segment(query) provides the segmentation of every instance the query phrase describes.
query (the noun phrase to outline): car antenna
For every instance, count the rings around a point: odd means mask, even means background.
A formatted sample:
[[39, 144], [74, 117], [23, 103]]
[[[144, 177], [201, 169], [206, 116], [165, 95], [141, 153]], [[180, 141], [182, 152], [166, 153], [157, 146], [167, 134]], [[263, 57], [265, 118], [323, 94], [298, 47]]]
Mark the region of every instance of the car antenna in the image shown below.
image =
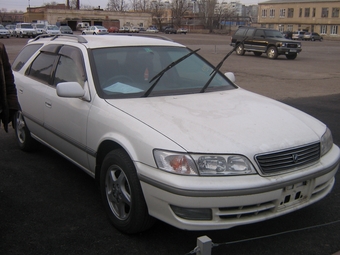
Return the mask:
[[247, 38], [246, 36], [242, 41], [236, 44], [235, 45], [233, 49], [227, 54], [213, 70], [210, 74], [211, 77], [209, 79], [202, 89], [201, 88], [200, 93], [204, 93], [207, 87], [208, 87], [212, 80], [215, 76], [217, 72], [221, 67], [226, 59], [234, 52], [239, 45], [244, 43], [244, 42]]

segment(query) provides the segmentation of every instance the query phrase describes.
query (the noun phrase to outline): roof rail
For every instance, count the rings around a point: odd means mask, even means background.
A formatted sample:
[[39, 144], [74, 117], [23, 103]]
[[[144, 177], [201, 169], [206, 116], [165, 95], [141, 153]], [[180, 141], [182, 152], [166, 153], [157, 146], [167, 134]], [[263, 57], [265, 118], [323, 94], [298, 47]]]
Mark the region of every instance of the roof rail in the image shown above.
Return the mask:
[[165, 36], [153, 34], [137, 33], [114, 33], [109, 35], [115, 36], [119, 35], [124, 36], [133, 36], [148, 37], [161, 39], [169, 41], [173, 41], [173, 40]]
[[31, 39], [31, 43], [32, 41], [36, 41], [40, 39], [41, 38], [51, 37], [51, 41], [59, 38], [60, 37], [68, 37], [72, 39], [76, 39], [79, 43], [85, 43], [89, 42], [83, 37], [85, 36], [79, 35], [73, 35], [65, 34], [53, 35], [43, 34], [45, 35], [40, 35], [36, 37], [32, 40]]

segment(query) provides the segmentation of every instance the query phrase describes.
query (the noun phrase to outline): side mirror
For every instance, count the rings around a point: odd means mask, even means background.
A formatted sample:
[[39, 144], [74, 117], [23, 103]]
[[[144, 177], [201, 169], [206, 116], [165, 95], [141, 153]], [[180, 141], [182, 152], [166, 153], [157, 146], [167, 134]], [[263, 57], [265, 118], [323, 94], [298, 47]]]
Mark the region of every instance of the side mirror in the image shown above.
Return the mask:
[[74, 98], [79, 98], [84, 96], [85, 95], [85, 91], [84, 90], [78, 82], [63, 82], [57, 84], [56, 89], [57, 95], [61, 97]]
[[235, 76], [233, 72], [227, 72], [224, 74], [230, 81], [235, 82], [236, 80]]

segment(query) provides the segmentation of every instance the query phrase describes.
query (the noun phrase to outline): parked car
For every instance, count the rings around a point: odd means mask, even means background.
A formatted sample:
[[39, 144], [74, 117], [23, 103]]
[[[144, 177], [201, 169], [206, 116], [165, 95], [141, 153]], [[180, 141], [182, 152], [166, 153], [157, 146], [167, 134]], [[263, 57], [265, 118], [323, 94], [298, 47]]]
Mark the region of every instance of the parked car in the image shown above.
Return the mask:
[[41, 23], [32, 23], [33, 28], [36, 30], [37, 34], [37, 35], [41, 35], [41, 34], [45, 33], [45, 24]]
[[323, 39], [323, 37], [319, 34], [315, 32], [306, 32], [303, 37], [303, 40], [309, 40], [313, 41], [317, 40], [322, 41]]
[[304, 35], [306, 32], [304, 31], [295, 31], [294, 33], [293, 31], [292, 38], [294, 40], [302, 40]]
[[17, 23], [16, 26], [15, 32], [15, 36], [18, 37], [22, 38], [26, 37], [30, 38], [29, 37], [33, 38], [37, 36], [37, 32], [34, 27], [33, 27], [31, 23]]
[[171, 27], [167, 27], [164, 29], [164, 33], [167, 34], [177, 34], [177, 30], [174, 28], [170, 26]]
[[119, 32], [119, 28], [114, 26], [112, 26], [108, 28], [108, 32], [111, 33], [118, 33]]
[[73, 29], [72, 31], [71, 27], [67, 26], [60, 26], [59, 31], [60, 29], [61, 34], [73, 34]]
[[124, 27], [126, 26], [119, 28], [119, 33], [128, 33], [129, 31], [129, 27]]
[[186, 34], [187, 33], [187, 29], [183, 28], [179, 28], [177, 31], [178, 34]]
[[108, 34], [108, 30], [105, 27], [101, 26], [91, 26], [87, 28], [82, 31], [82, 34], [84, 35], [88, 34], [86, 35], [101, 35]]
[[158, 33], [159, 31], [157, 28], [153, 27], [149, 27], [146, 31], [146, 32], [153, 33]]
[[5, 28], [8, 29], [9, 33], [10, 31], [10, 36], [14, 36], [15, 35], [15, 31], [16, 25], [6, 25]]
[[129, 27], [129, 32], [132, 33], [139, 33], [139, 27], [135, 26], [130, 28]]
[[232, 37], [230, 46], [237, 47], [235, 51], [237, 55], [243, 55], [247, 52], [252, 52], [256, 56], [261, 56], [264, 52], [269, 59], [276, 59], [280, 55], [285, 55], [287, 59], [294, 60], [302, 50], [301, 46], [301, 42], [298, 42], [284, 38], [281, 32], [277, 30], [273, 29], [263, 28], [249, 27], [243, 26], [238, 28], [238, 29]]
[[10, 33], [9, 30], [2, 25], [0, 23], [0, 38], [8, 38], [10, 37]]
[[46, 25], [43, 31], [44, 35], [45, 34], [53, 36], [54, 35], [60, 35], [61, 33], [61, 31], [60, 31], [58, 26], [54, 25]]
[[16, 137], [19, 147], [25, 151], [35, 150], [38, 141], [59, 153], [96, 179], [107, 215], [116, 228], [125, 233], [136, 233], [151, 227], [156, 218], [181, 229], [192, 230], [203, 230], [222, 229], [266, 220], [295, 211], [321, 200], [332, 190], [339, 165], [340, 150], [333, 142], [331, 132], [325, 124], [306, 114], [287, 105], [243, 89], [234, 84], [235, 76], [231, 73], [224, 74], [194, 51], [181, 44], [168, 40], [139, 36], [108, 35], [98, 36], [77, 36], [78, 40], [62, 35], [55, 38], [43, 37], [30, 41], [22, 50], [12, 64], [21, 108], [14, 123]]

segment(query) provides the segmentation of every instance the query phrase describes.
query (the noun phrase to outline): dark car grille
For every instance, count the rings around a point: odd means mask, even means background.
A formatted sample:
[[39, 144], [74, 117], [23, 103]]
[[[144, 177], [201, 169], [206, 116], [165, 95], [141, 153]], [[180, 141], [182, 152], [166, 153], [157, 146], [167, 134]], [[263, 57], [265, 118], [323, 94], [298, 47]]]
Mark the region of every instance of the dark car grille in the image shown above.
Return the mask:
[[287, 46], [289, 48], [298, 48], [298, 44], [292, 43], [288, 43]]
[[294, 168], [298, 168], [315, 162], [319, 160], [320, 156], [320, 143], [314, 143], [308, 145], [287, 150], [275, 152], [267, 154], [260, 154], [255, 156], [255, 159], [259, 166], [261, 170], [264, 174], [274, 174], [278, 172], [293, 170]]

